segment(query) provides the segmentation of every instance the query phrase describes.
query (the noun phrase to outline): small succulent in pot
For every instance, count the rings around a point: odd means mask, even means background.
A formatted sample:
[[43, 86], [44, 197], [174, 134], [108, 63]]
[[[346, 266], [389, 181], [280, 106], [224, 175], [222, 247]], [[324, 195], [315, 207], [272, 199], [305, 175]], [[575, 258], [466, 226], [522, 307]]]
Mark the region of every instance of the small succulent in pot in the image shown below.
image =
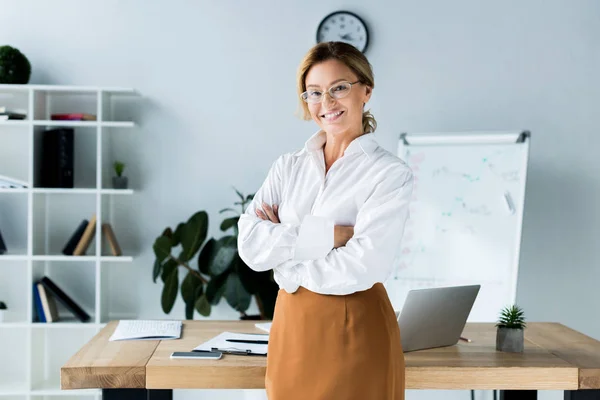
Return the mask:
[[524, 330], [526, 327], [524, 312], [518, 305], [513, 305], [502, 309], [499, 320], [496, 325], [497, 329], [496, 344], [496, 350], [507, 352], [523, 352], [524, 346]]
[[118, 189], [127, 189], [128, 185], [128, 178], [122, 175], [126, 164], [120, 161], [114, 161], [113, 166], [116, 176], [112, 177], [113, 184], [113, 188]]

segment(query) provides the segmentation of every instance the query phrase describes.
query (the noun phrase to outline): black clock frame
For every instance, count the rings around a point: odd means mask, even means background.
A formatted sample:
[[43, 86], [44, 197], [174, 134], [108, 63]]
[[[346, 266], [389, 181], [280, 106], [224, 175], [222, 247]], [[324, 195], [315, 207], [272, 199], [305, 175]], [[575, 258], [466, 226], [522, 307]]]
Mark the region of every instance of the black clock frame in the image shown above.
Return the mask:
[[369, 43], [369, 38], [370, 34], [366, 23], [361, 17], [354, 13], [349, 11], [343, 10], [338, 10], [330, 13], [323, 18], [319, 24], [316, 31], [316, 43], [320, 43], [319, 38], [319, 33], [321, 29], [325, 22], [332, 16], [339, 14], [347, 14], [352, 16], [356, 18], [363, 26], [365, 30], [366, 38], [364, 49], [360, 50], [364, 55], [368, 47]]

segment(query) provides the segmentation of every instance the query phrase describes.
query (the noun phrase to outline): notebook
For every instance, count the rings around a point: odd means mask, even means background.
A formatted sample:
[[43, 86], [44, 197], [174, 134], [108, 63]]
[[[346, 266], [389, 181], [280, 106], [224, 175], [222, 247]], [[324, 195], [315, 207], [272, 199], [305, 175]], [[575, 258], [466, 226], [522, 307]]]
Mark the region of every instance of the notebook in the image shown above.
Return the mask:
[[109, 341], [128, 340], [158, 340], [179, 339], [181, 336], [182, 321], [160, 320], [120, 320], [114, 332], [109, 339]]

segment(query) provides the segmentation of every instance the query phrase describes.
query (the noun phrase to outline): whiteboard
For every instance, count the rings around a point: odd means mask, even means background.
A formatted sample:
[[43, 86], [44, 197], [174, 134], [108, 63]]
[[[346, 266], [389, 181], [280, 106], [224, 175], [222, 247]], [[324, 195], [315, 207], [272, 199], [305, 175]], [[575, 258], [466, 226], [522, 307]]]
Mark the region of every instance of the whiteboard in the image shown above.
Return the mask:
[[414, 185], [410, 208], [410, 213], [392, 275], [384, 284], [395, 309], [400, 311], [409, 290], [434, 287], [481, 284], [481, 289], [469, 317], [470, 322], [495, 322], [501, 309], [515, 303], [530, 134], [526, 132], [486, 132], [421, 134], [417, 135], [401, 134], [397, 155], [408, 164], [414, 175]]

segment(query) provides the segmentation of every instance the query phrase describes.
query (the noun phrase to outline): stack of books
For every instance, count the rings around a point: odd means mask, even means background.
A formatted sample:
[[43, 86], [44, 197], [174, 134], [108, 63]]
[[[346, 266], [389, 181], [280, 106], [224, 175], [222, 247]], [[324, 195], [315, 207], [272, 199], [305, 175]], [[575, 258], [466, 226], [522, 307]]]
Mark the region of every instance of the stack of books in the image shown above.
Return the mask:
[[[73, 255], [78, 256], [85, 255], [90, 244], [95, 235], [97, 219], [95, 213], [89, 220], [85, 219], [81, 222], [64, 247], [62, 251], [63, 255]], [[117, 256], [121, 256], [122, 252], [110, 223], [103, 223], [101, 228], [102, 232], [110, 247], [112, 255]]]
[[82, 322], [89, 322], [90, 316], [70, 297], [49, 278], [45, 276], [40, 280], [33, 284], [34, 308], [35, 313], [34, 322], [50, 323], [59, 321], [60, 319], [57, 309], [56, 300], [66, 307], [76, 318]]
[[51, 114], [51, 120], [57, 120], [78, 121], [96, 121], [97, 118], [96, 115], [84, 113], [59, 113], [55, 114]]
[[1, 175], [0, 176], [0, 188], [26, 188], [27, 186], [27, 182], [13, 178]]
[[13, 108], [4, 106], [0, 106], [0, 121], [5, 120], [22, 120], [26, 118], [27, 114], [26, 110], [22, 109]]

